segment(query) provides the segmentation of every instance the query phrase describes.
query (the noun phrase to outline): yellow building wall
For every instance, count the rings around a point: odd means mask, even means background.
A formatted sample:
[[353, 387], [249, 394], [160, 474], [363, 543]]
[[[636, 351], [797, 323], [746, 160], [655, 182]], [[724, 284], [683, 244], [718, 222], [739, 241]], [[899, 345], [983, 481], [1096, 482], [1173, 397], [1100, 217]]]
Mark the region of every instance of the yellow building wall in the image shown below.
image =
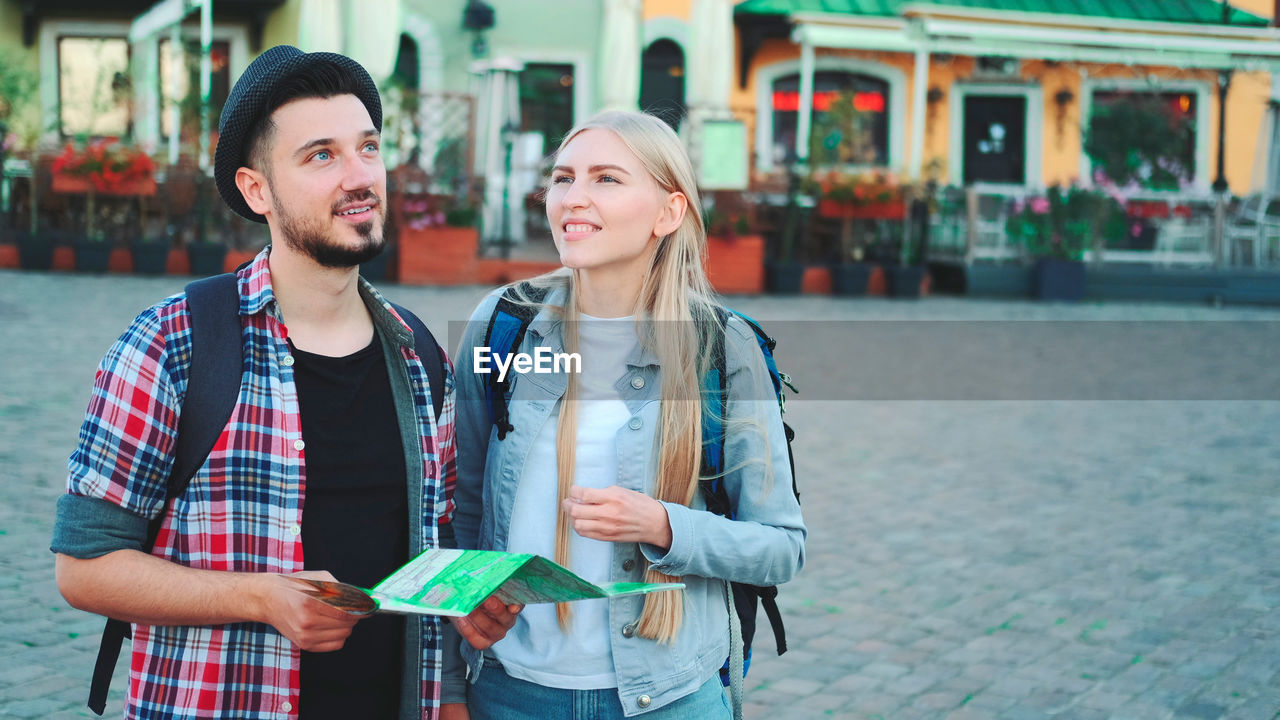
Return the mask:
[[[1207, 133], [1209, 145], [1209, 167], [1198, 170], [1207, 185], [1214, 179], [1216, 170], [1218, 108], [1215, 71], [1077, 63], [1053, 63], [1030, 59], [1022, 63], [1022, 78], [1041, 85], [1043, 100], [1042, 166], [1041, 185], [1064, 184], [1080, 179], [1083, 134], [1082, 103], [1082, 70], [1091, 78], [1163, 78], [1171, 80], [1195, 80], [1209, 84], [1209, 124], [1196, 132]], [[1227, 101], [1227, 151], [1224, 170], [1232, 191], [1240, 195], [1252, 191], [1258, 163], [1266, 165], [1266, 144], [1258, 142], [1265, 123], [1271, 81], [1269, 73], [1235, 73]], [[949, 162], [951, 117], [954, 84], [971, 78], [976, 63], [973, 57], [956, 56], [930, 59], [929, 86], [942, 90], [943, 98], [927, 107], [923, 163], [924, 175], [945, 182], [960, 182]], [[736, 116], [747, 124], [753, 169], [755, 165], [756, 70], [781, 61], [799, 61], [799, 47], [784, 39], [768, 39], [753, 57], [746, 87], [738, 87], [736, 69], [729, 103]], [[913, 77], [914, 56], [906, 53], [819, 50], [818, 57], [858, 57], [897, 68], [905, 75], [905, 116], [897, 120], [905, 125], [902, 167], [890, 168], [900, 172], [911, 166], [911, 121], [914, 98]], [[1073, 99], [1060, 106], [1055, 98], [1061, 90], [1069, 91]]]
[[692, 0], [643, 0], [642, 19], [646, 21], [656, 17], [671, 16], [688, 21], [691, 15], [692, 7]]
[[1273, 18], [1275, 9], [1274, 0], [1231, 0], [1232, 7], [1259, 16], [1267, 18]]
[[265, 50], [275, 46], [283, 44], [297, 46], [298, 40], [302, 0], [288, 0], [269, 15], [264, 26], [261, 50]]

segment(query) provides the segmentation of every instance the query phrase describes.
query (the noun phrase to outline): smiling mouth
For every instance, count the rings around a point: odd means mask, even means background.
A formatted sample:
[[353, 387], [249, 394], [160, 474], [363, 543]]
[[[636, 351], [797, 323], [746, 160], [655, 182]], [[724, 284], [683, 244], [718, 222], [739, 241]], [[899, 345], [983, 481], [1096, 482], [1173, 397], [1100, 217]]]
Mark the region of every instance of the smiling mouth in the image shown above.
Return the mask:
[[360, 218], [373, 212], [373, 205], [367, 205], [342, 211], [335, 214], [341, 217], [352, 218]]
[[600, 228], [592, 224], [584, 223], [568, 223], [563, 226], [565, 233], [577, 234], [594, 232], [599, 230]]

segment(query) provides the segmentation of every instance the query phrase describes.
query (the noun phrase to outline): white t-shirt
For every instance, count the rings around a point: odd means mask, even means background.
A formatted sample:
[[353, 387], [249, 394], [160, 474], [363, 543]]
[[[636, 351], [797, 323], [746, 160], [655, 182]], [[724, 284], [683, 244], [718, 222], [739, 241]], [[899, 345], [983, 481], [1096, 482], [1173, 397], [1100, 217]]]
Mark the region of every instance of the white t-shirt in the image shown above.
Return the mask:
[[[491, 650], [511, 676], [549, 687], [576, 689], [617, 688], [610, 643], [607, 599], [572, 602], [572, 620], [569, 632], [560, 630], [553, 604], [527, 605], [509, 634]], [[625, 372], [625, 359], [637, 343], [633, 317], [603, 319], [580, 315], [578, 351], [583, 361], [579, 382], [575, 483], [582, 487], [603, 488], [615, 485], [618, 472], [616, 435], [631, 416], [614, 385]], [[556, 442], [557, 413], [552, 413], [532, 443], [513, 504], [507, 551], [539, 554], [554, 560], [555, 526], [559, 511]], [[612, 543], [584, 538], [570, 529], [570, 570], [594, 583], [609, 582], [613, 555]]]

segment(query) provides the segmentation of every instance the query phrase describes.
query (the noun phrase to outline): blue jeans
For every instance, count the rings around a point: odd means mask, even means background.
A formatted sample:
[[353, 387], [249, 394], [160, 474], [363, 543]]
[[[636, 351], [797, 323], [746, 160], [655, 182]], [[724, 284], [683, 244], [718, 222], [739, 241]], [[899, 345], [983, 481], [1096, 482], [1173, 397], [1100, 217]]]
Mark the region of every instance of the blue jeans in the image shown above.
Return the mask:
[[[616, 689], [574, 690], [546, 687], [509, 676], [496, 660], [485, 657], [484, 668], [476, 683], [468, 685], [468, 708], [472, 720], [624, 720], [625, 716]], [[713, 676], [693, 693], [665, 706], [643, 713], [644, 720], [713, 720], [732, 717], [729, 698], [717, 674]]]

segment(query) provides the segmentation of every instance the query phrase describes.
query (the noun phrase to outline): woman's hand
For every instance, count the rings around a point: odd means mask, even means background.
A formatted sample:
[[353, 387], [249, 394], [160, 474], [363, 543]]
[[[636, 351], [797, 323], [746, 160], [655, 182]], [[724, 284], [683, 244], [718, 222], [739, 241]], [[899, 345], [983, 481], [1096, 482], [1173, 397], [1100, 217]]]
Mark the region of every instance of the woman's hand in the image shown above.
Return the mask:
[[602, 489], [574, 486], [569, 489], [569, 496], [562, 504], [563, 511], [568, 515], [573, 529], [582, 537], [611, 542], [634, 542], [650, 544], [668, 550], [672, 541], [670, 523], [665, 507], [657, 500], [647, 495], [615, 485]]
[[465, 640], [478, 650], [484, 650], [503, 638], [514, 625], [516, 617], [524, 606], [517, 604], [505, 605], [496, 596], [491, 596], [467, 616], [453, 619], [453, 623]]

